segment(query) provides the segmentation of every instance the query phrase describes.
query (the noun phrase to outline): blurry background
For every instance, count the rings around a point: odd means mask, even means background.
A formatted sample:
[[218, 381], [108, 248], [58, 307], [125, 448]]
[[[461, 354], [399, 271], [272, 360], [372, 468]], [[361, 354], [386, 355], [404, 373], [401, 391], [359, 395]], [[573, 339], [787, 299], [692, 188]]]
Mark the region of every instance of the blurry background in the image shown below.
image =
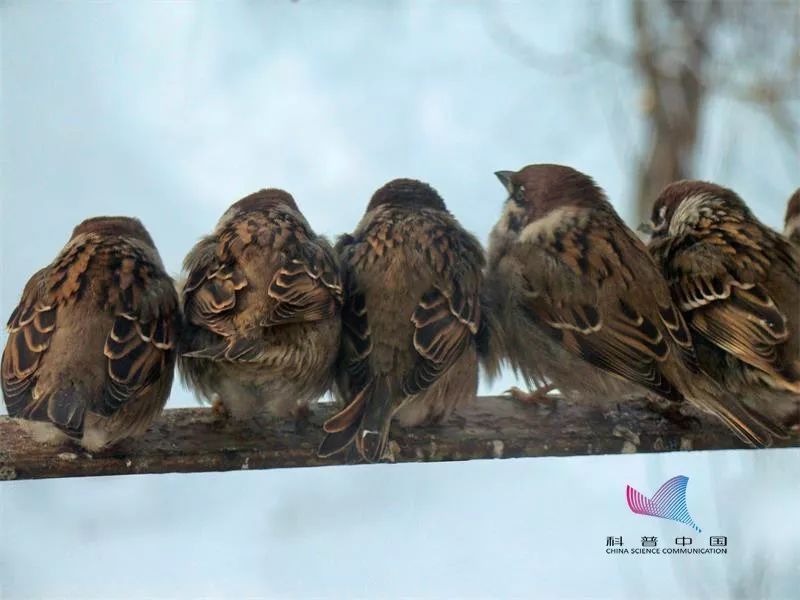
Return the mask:
[[[2, 3], [1, 318], [9, 316], [29, 275], [54, 258], [79, 220], [97, 214], [135, 214], [149, 227], [169, 270], [177, 275], [183, 256], [199, 236], [209, 231], [229, 203], [263, 186], [289, 189], [316, 230], [331, 236], [353, 229], [373, 191], [391, 177], [412, 176], [432, 183], [464, 225], [485, 241], [505, 198], [492, 172], [536, 162], [565, 163], [592, 174], [630, 225], [639, 224], [662, 185], [678, 177], [707, 178], [738, 190], [765, 223], [780, 229], [787, 196], [799, 185], [800, 13], [797, 2], [629, 1], [596, 3], [318, 2], [303, 0], [293, 3]], [[0, 484], [0, 597], [369, 597], [718, 598], [795, 597], [800, 578], [800, 450], [524, 460], [440, 465], [380, 466]], [[631, 515], [623, 498], [627, 483], [648, 494], [677, 473], [689, 476], [689, 507], [704, 534], [730, 537], [726, 557], [608, 557], [604, 538], [621, 534], [636, 547], [640, 535], [658, 535], [661, 541], [692, 532], [677, 524]], [[176, 384], [169, 406], [193, 405], [194, 399]], [[482, 390], [500, 392], [514, 381], [507, 375]]]

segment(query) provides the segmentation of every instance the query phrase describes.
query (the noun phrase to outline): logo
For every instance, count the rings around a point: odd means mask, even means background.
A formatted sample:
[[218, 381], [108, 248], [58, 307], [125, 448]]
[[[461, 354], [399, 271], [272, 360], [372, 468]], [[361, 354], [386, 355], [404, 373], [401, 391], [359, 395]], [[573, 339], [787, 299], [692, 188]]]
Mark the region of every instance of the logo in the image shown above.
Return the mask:
[[627, 504], [633, 513], [644, 515], [663, 518], [680, 522], [690, 526], [700, 533], [701, 529], [694, 523], [689, 513], [686, 500], [686, 489], [688, 482], [688, 476], [676, 476], [665, 483], [656, 491], [652, 498], [648, 498], [640, 492], [628, 485], [626, 491]]

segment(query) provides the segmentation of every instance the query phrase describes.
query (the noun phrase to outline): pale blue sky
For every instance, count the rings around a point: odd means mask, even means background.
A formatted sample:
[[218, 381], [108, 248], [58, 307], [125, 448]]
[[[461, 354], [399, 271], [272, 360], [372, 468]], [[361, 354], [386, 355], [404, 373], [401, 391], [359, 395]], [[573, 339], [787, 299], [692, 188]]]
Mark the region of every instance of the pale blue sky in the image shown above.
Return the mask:
[[[505, 197], [492, 172], [535, 162], [564, 162], [593, 175], [625, 216], [631, 191], [631, 149], [639, 145], [639, 90], [628, 72], [595, 59], [576, 73], [544, 72], [524, 66], [498, 38], [507, 26], [543, 51], [563, 55], [580, 46], [588, 12], [584, 3], [315, 2], [292, 3], [7, 3], [2, 6], [2, 217], [0, 313], [9, 315], [28, 276], [55, 256], [76, 222], [95, 214], [135, 214], [148, 226], [170, 271], [177, 273], [184, 254], [234, 200], [260, 187], [279, 186], [292, 192], [314, 228], [331, 236], [353, 228], [373, 190], [393, 177], [410, 176], [431, 182], [465, 226], [485, 240]], [[726, 598], [734, 577], [755, 575], [753, 556], [768, 556], [769, 597], [786, 599], [800, 581], [800, 526], [796, 517], [800, 452], [795, 450], [509, 461], [15, 483], [0, 486], [0, 597], [55, 597], [361, 597]], [[760, 116], [727, 101], [710, 106], [697, 175], [737, 188], [766, 222], [778, 227], [789, 192], [799, 184], [773, 131]], [[626, 483], [648, 494], [673, 475], [688, 475], [691, 513], [706, 531], [735, 537], [729, 557], [621, 560], [604, 555], [605, 535], [682, 535], [684, 526], [631, 515], [623, 501]], [[605, 10], [607, 31], [625, 41], [625, 4], [617, 2]], [[176, 385], [170, 406], [191, 405], [192, 396]], [[506, 378], [486, 390], [508, 387]]]

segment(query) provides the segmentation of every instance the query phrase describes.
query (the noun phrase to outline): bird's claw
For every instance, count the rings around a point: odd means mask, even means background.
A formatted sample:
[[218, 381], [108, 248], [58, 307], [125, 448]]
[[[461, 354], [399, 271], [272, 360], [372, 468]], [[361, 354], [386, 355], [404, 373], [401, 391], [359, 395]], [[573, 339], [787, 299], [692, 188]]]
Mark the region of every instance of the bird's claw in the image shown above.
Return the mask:
[[219, 419], [225, 421], [229, 419], [230, 415], [229, 411], [222, 401], [219, 396], [215, 395], [212, 401], [211, 405], [211, 409], [214, 415]]
[[510, 395], [514, 400], [527, 405], [539, 404], [543, 401], [552, 401], [560, 396], [555, 395], [553, 396], [547, 395], [552, 391], [557, 389], [555, 384], [548, 384], [532, 391], [526, 392], [515, 386], [510, 388], [504, 392], [504, 395]]

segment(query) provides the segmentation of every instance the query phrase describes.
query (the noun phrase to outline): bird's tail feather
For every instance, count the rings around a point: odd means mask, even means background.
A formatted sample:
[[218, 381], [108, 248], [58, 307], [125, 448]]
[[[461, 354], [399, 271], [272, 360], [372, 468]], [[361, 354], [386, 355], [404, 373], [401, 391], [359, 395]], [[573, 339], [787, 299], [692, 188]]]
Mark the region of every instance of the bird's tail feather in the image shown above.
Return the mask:
[[366, 400], [364, 415], [355, 441], [357, 449], [363, 458], [369, 462], [375, 462], [381, 459], [387, 442], [393, 413], [393, 404], [390, 386], [387, 378], [381, 377], [373, 380], [370, 393]]
[[759, 447], [768, 447], [772, 445], [774, 438], [788, 438], [788, 432], [775, 420], [751, 407], [732, 394], [723, 391], [714, 385], [701, 385], [696, 389], [693, 398], [702, 409], [717, 416], [722, 421], [743, 441], [749, 445]]
[[479, 328], [475, 337], [479, 359], [487, 378], [490, 382], [499, 376], [504, 356], [508, 356], [508, 352], [504, 347], [500, 322], [497, 316], [499, 312], [494, 299], [486, 290], [481, 296], [481, 308]]
[[73, 386], [67, 386], [56, 391], [49, 399], [47, 405], [47, 416], [51, 422], [69, 436], [79, 438], [82, 434], [85, 416], [87, 408], [86, 394], [83, 390], [77, 389]]
[[326, 421], [323, 427], [327, 434], [318, 451], [319, 456], [326, 457], [342, 451], [354, 443], [360, 455], [368, 462], [374, 462], [380, 459], [386, 444], [393, 413], [391, 390], [388, 379], [384, 377], [378, 377], [371, 380], [344, 409]]
[[336, 454], [350, 447], [358, 431], [360, 423], [360, 419], [351, 423], [341, 430], [327, 433], [326, 434], [318, 450], [318, 457], [326, 458]]

